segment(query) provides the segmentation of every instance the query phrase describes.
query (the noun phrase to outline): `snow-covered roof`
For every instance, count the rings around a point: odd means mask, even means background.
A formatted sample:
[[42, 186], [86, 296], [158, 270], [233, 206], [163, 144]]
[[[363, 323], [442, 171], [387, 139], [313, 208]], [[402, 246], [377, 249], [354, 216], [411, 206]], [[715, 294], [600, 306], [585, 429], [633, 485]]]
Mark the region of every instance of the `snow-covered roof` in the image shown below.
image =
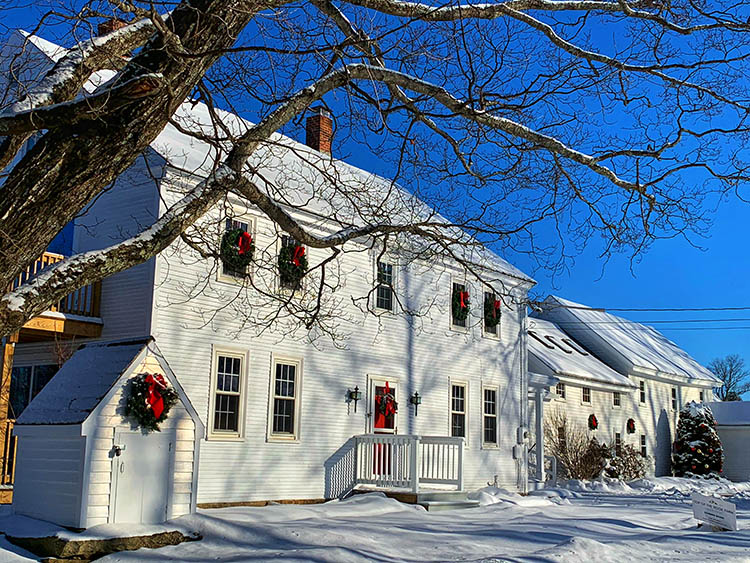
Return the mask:
[[548, 312], [562, 330], [587, 330], [592, 332], [635, 367], [668, 375], [706, 382], [721, 383], [708, 369], [701, 365], [677, 345], [652, 327], [611, 314], [599, 309], [595, 309], [555, 296], [550, 296], [544, 301], [545, 317]]
[[50, 381], [30, 403], [17, 420], [16, 425], [65, 424], [78, 424], [84, 422], [88, 416], [120, 378], [140, 356], [142, 351], [152, 342], [153, 338], [142, 338], [136, 340], [114, 341], [83, 344], [60, 369]]
[[750, 402], [742, 401], [725, 401], [723, 402], [711, 402], [707, 403], [712, 412], [717, 425], [724, 426], [750, 426]]
[[[277, 133], [255, 151], [249, 161], [249, 167], [253, 172], [251, 179], [273, 199], [282, 204], [307, 211], [345, 227], [390, 222], [397, 220], [403, 224], [413, 224], [426, 221], [445, 223], [445, 219], [418, 198], [394, 182], [330, 157], [290, 138]], [[170, 122], [151, 144], [152, 148], [166, 159], [172, 167], [187, 172], [197, 180], [206, 176], [229, 150], [229, 146], [219, 147], [185, 134]], [[534, 280], [458, 228], [450, 230], [452, 238], [463, 241], [465, 245], [455, 245], [450, 249], [465, 260], [530, 283]], [[187, 101], [178, 108], [173, 117], [183, 130], [215, 135], [215, 125], [207, 106], [200, 102]], [[253, 124], [232, 113], [216, 109], [215, 113], [234, 136], [242, 134]], [[54, 61], [60, 58], [60, 47], [48, 41], [40, 40], [33, 43]], [[89, 82], [98, 87], [114, 75], [113, 71], [105, 70], [94, 74]]]
[[552, 322], [537, 318], [530, 318], [528, 322], [528, 343], [529, 353], [551, 369], [556, 375], [574, 377], [584, 380], [631, 388], [635, 388], [635, 384], [599, 360]]

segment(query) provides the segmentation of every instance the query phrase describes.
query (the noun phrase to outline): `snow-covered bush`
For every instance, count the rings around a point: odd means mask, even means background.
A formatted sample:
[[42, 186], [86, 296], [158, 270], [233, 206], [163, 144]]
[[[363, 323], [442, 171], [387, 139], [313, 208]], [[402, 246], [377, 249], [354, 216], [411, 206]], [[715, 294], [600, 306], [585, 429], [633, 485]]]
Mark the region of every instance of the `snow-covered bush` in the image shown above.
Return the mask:
[[677, 476], [704, 475], [713, 474], [717, 475], [721, 472], [723, 463], [723, 453], [720, 439], [715, 428], [716, 424], [711, 409], [706, 405], [690, 401], [680, 412], [676, 437], [673, 447], [672, 463], [673, 473]]
[[595, 438], [591, 438], [584, 425], [572, 423], [564, 412], [556, 411], [545, 421], [545, 445], [549, 453], [558, 459], [558, 473], [563, 478], [589, 480], [598, 477], [606, 465], [609, 457], [609, 448], [604, 444], [600, 444]]
[[647, 465], [649, 461], [647, 457], [643, 457], [637, 449], [628, 444], [621, 447], [618, 455], [614, 446], [609, 447], [610, 456], [604, 469], [604, 474], [609, 477], [627, 481], [643, 478], [646, 473]]

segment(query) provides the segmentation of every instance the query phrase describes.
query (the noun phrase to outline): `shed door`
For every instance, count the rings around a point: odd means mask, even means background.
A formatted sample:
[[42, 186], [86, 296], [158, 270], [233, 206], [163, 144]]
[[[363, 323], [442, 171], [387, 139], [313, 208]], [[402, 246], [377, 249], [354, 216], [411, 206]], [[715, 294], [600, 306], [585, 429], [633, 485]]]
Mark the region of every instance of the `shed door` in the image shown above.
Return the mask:
[[129, 432], [116, 433], [115, 444], [121, 448], [121, 455], [115, 458], [116, 488], [114, 503], [114, 523], [160, 523], [165, 521], [167, 516], [168, 495], [171, 488], [170, 469], [170, 456], [173, 445], [171, 436], [159, 433], [146, 434]]

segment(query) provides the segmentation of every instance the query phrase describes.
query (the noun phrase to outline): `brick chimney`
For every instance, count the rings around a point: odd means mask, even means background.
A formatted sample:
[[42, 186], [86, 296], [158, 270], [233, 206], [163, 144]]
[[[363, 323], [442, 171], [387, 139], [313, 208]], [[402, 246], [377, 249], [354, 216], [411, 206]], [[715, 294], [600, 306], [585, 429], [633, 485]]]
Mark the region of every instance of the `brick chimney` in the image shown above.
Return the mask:
[[332, 120], [329, 112], [321, 107], [311, 108], [313, 114], [308, 117], [306, 121], [306, 144], [310, 147], [326, 154], [331, 154], [332, 126]]
[[128, 25], [128, 22], [118, 18], [112, 17], [98, 24], [97, 31], [98, 36], [102, 36], [111, 33]]

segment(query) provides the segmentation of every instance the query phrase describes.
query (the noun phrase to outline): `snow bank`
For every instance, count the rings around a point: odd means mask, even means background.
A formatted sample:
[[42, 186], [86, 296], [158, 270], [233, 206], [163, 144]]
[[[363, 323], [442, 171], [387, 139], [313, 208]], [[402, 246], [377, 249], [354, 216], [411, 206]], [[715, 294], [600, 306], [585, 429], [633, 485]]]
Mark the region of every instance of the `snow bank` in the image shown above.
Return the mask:
[[734, 497], [742, 499], [750, 499], [750, 482], [736, 483], [723, 478], [709, 477], [704, 478], [696, 477], [691, 478], [673, 477], [650, 477], [627, 482], [615, 479], [602, 478], [591, 481], [572, 480], [561, 483], [560, 487], [571, 491], [588, 493], [595, 492], [602, 493], [636, 495], [664, 494], [689, 496], [692, 492], [698, 492], [709, 495], [717, 495], [725, 497]]
[[467, 494], [467, 497], [472, 500], [478, 500], [481, 506], [485, 506], [503, 503], [510, 505], [526, 507], [549, 506], [553, 504], [546, 496], [541, 496], [537, 495], [531, 496], [523, 496], [497, 487], [489, 486]]

